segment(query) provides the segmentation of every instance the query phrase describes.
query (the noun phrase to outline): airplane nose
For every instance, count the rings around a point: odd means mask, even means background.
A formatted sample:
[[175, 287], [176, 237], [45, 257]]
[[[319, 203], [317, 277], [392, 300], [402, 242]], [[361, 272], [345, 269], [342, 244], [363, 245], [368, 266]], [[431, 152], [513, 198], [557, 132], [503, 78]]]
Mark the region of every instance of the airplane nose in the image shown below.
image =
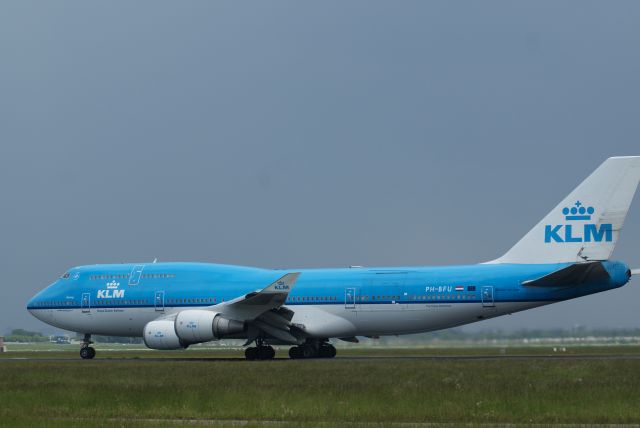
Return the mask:
[[27, 302], [26, 309], [30, 312], [32, 312], [32, 310], [35, 306], [36, 300], [36, 296], [34, 296]]
[[42, 320], [42, 319], [37, 312], [37, 311], [30, 309], [28, 309], [28, 311], [31, 315], [40, 320]]
[[39, 294], [41, 293], [39, 293], [35, 295], [27, 302], [26, 308], [29, 313], [36, 318], [40, 320], [44, 320], [42, 318], [42, 311], [36, 310], [38, 309], [37, 305], [39, 302]]
[[34, 295], [27, 303], [26, 308], [31, 315], [36, 316], [34, 312], [36, 300], [35, 296]]

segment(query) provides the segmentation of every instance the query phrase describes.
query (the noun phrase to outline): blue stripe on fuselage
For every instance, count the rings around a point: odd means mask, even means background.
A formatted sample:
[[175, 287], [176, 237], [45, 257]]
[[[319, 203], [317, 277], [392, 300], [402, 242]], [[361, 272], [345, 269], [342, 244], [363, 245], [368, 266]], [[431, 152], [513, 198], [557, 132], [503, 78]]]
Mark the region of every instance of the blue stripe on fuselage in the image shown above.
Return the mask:
[[[494, 302], [561, 301], [618, 287], [627, 282], [625, 264], [618, 262], [604, 262], [605, 267], [612, 277], [604, 283], [582, 284], [578, 287], [550, 288], [523, 287], [521, 282], [538, 278], [569, 265], [567, 264], [521, 265], [497, 264], [439, 267], [320, 269], [299, 269], [273, 270], [236, 266], [196, 263], [170, 263], [102, 265], [84, 266], [71, 269], [68, 278], [59, 280], [36, 295], [28, 304], [27, 309], [76, 309], [82, 306], [83, 294], [88, 293], [90, 308], [95, 309], [149, 307], [156, 307], [156, 292], [162, 292], [164, 307], [196, 307], [207, 306], [234, 299], [247, 293], [262, 289], [288, 272], [302, 272], [286, 303], [291, 306], [302, 305], [344, 305], [352, 302], [352, 296], [347, 299], [346, 290], [353, 290], [356, 305], [459, 303], [481, 303], [482, 287], [492, 286]], [[130, 285], [127, 275], [131, 275], [136, 266], [144, 266], [137, 285]], [[456, 286], [464, 287], [464, 291], [455, 291]], [[475, 286], [475, 291], [468, 291], [468, 286]]]

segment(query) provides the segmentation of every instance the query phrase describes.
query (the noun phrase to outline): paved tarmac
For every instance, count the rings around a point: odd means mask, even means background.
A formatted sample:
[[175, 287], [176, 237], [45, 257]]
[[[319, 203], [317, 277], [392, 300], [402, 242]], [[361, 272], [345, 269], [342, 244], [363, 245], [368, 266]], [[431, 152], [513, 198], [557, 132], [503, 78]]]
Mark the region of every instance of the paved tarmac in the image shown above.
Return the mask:
[[[347, 356], [330, 359], [315, 359], [303, 360], [311, 363], [319, 361], [328, 361], [338, 363], [342, 361], [484, 361], [507, 360], [631, 360], [640, 360], [640, 354], [569, 355], [499, 355], [477, 356]], [[119, 357], [109, 356], [101, 357], [97, 355], [95, 359], [86, 361], [101, 362], [137, 362], [141, 363], [158, 362], [247, 362], [240, 354], [237, 358], [219, 357], [211, 357], [177, 358], [163, 357], [159, 358], [151, 357]], [[65, 362], [82, 361], [80, 357], [76, 358], [71, 357], [59, 358], [35, 357], [0, 357], [0, 363], [39, 362]], [[272, 362], [281, 362], [292, 361], [288, 358], [274, 358]]]

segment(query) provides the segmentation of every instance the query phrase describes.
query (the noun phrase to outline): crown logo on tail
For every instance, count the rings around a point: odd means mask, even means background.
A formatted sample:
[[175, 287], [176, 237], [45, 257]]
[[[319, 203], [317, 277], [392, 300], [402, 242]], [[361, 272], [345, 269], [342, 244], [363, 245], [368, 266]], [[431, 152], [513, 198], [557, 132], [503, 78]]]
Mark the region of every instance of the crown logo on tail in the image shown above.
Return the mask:
[[591, 206], [585, 207], [580, 201], [576, 201], [573, 207], [570, 208], [566, 207], [562, 209], [562, 213], [564, 214], [567, 221], [578, 220], [591, 220], [591, 216], [596, 210]]

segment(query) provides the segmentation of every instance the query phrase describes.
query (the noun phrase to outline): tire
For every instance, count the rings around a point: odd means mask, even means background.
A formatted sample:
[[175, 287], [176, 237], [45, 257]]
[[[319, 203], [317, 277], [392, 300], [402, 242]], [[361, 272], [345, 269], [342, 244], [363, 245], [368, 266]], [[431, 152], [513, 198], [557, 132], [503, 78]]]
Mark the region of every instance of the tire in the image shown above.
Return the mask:
[[80, 349], [80, 357], [83, 359], [92, 359], [95, 355], [95, 351], [93, 348], [89, 347], [84, 347]]
[[329, 358], [333, 358], [336, 356], [337, 352], [336, 348], [332, 345], [328, 345], [327, 347], [329, 351], [328, 359]]
[[267, 348], [268, 354], [268, 359], [273, 359], [275, 356], [275, 350], [272, 346], [268, 346]]
[[268, 351], [267, 347], [264, 346], [260, 346], [256, 348], [257, 350], [257, 359], [260, 360], [264, 360], [268, 359]]
[[289, 357], [292, 359], [296, 359], [300, 358], [300, 351], [298, 346], [294, 346], [289, 349]]
[[322, 358], [331, 358], [335, 357], [336, 353], [336, 348], [331, 345], [326, 344], [328, 345], [326, 345], [321, 346], [319, 352], [319, 356]]
[[262, 360], [268, 360], [272, 359], [275, 355], [275, 350], [270, 346], [261, 346], [257, 348], [257, 359]]
[[330, 352], [329, 348], [325, 345], [324, 345], [319, 348], [319, 357], [322, 358], [329, 358]]
[[248, 360], [254, 360], [258, 358], [258, 349], [254, 347], [250, 347], [245, 349], [245, 358]]
[[301, 348], [301, 356], [304, 358], [312, 358], [316, 357], [316, 353], [312, 346], [304, 346], [302, 347]]

